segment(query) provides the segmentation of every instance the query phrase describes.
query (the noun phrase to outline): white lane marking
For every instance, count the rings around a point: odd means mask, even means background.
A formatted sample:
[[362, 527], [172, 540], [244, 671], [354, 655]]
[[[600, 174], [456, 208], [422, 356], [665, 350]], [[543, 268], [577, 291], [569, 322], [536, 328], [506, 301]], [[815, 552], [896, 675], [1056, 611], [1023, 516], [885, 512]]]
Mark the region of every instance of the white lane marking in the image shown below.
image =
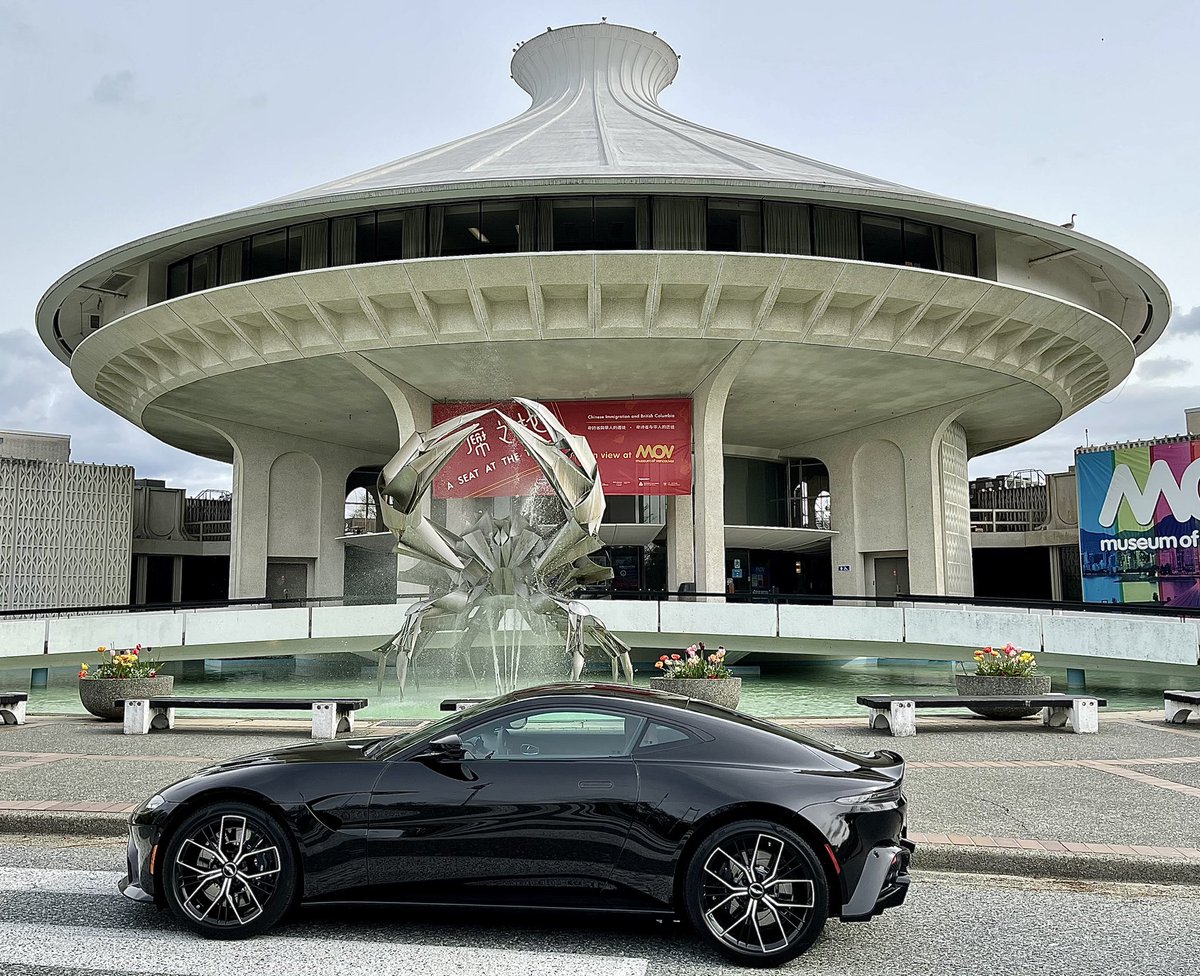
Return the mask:
[[0, 867], [0, 891], [34, 891], [70, 894], [94, 895], [99, 894], [121, 896], [116, 885], [125, 876], [124, 872]]
[[87, 927], [0, 922], [0, 945], [4, 945], [5, 958], [32, 967], [68, 967], [85, 971], [206, 976], [216, 973], [254, 972], [255, 976], [294, 976], [298, 972], [342, 972], [349, 967], [378, 976], [461, 976], [468, 973], [485, 973], [489, 976], [580, 976], [646, 976], [647, 959], [612, 956], [387, 942], [270, 936], [235, 942], [205, 940], [189, 934], [167, 932], [153, 926], [150, 918], [145, 929], [107, 930]]

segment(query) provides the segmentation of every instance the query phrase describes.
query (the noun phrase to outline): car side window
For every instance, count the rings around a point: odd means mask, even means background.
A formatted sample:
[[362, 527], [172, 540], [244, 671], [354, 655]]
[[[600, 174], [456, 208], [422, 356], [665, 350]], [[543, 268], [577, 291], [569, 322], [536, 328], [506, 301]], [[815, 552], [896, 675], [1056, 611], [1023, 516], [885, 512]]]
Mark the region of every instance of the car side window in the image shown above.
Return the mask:
[[462, 731], [460, 737], [471, 758], [516, 760], [539, 759], [594, 759], [628, 757], [640, 735], [645, 719], [613, 711], [573, 711], [562, 709], [539, 709], [514, 713], [487, 721]]
[[687, 732], [672, 726], [658, 722], [649, 722], [637, 746], [635, 755], [650, 757], [670, 750], [672, 746], [677, 746], [688, 741], [692, 738]]

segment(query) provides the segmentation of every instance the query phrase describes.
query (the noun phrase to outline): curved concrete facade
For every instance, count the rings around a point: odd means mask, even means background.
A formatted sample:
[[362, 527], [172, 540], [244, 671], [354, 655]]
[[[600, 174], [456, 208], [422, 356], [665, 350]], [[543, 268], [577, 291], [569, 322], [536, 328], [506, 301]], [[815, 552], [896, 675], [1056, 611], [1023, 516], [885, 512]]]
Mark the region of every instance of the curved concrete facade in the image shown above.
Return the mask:
[[[232, 596], [262, 596], [270, 562], [306, 565], [309, 594], [337, 595], [343, 587], [340, 511], [349, 472], [381, 463], [410, 431], [428, 423], [431, 402], [519, 396], [560, 399], [688, 396], [694, 406], [694, 491], [666, 506], [667, 586], [725, 592], [727, 538], [755, 527], [726, 525], [724, 471], [732, 458], [787, 467], [797, 458], [820, 462], [827, 469], [832, 523], [822, 529], [836, 593], [871, 595], [883, 561], [903, 560], [912, 593], [971, 593], [965, 471], [968, 457], [1030, 438], [1118, 385], [1165, 327], [1171, 304], [1161, 281], [1133, 258], [1074, 231], [907, 188], [699, 126], [663, 110], [656, 98], [675, 79], [679, 60], [664, 40], [631, 28], [595, 23], [550, 31], [518, 47], [511, 73], [533, 100], [526, 113], [482, 133], [261, 205], [153, 235], [100, 255], [59, 279], [38, 305], [38, 331], [89, 395], [170, 444], [235, 464]], [[629, 200], [639, 226], [628, 249], [554, 248], [549, 231], [553, 200]], [[511, 252], [441, 255], [443, 209], [465, 202], [506, 201], [520, 215]], [[406, 254], [399, 260], [338, 260], [339, 219], [378, 212], [404, 216]], [[937, 241], [927, 268], [872, 256], [865, 240], [867, 221], [882, 221]], [[762, 223], [747, 251], [705, 246], [714, 201], [731, 201]], [[297, 269], [246, 278], [251, 242], [287, 226]], [[169, 299], [173, 272], [199, 254], [212, 254], [209, 277]], [[833, 248], [819, 238], [818, 219], [832, 214], [854, 231]], [[805, 227], [770, 236], [776, 208]], [[246, 259], [233, 273], [225, 251], [245, 241]], [[972, 253], [951, 268], [950, 237]], [[314, 476], [275, 479], [279, 464]], [[794, 534], [767, 550], [811, 545]]]

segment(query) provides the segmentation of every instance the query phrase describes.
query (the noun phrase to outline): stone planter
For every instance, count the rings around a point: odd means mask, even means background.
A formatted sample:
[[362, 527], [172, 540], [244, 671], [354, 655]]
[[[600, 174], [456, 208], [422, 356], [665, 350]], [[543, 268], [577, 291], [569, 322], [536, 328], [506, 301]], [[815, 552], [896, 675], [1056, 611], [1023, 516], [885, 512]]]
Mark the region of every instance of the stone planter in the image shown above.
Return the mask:
[[677, 678], [655, 677], [650, 680], [651, 689], [701, 700], [732, 709], [737, 708], [740, 700], [741, 677], [721, 678]]
[[[1027, 697], [1036, 697], [1048, 694], [1051, 689], [1051, 677], [1045, 673], [1025, 677], [966, 674], [959, 673], [954, 676], [958, 694], [964, 696], [989, 696], [1012, 695]], [[970, 710], [986, 718], [999, 719], [1016, 719], [1036, 715], [1041, 709], [1035, 708], [992, 706], [968, 706]]]
[[173, 690], [173, 675], [161, 675], [151, 678], [79, 678], [79, 691], [81, 702], [88, 712], [106, 721], [121, 721], [123, 717], [123, 706], [114, 705], [114, 701], [133, 698], [146, 698], [170, 695]]

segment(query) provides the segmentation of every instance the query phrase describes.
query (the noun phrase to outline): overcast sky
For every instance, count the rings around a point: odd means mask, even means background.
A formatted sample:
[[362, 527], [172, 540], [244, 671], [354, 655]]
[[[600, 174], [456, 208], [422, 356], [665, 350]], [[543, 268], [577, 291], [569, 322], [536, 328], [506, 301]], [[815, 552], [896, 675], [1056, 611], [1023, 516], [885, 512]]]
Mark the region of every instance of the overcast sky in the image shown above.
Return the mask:
[[507, 77], [514, 44], [554, 26], [600, 19], [655, 30], [683, 56], [678, 79], [660, 98], [666, 108], [698, 122], [896, 182], [1054, 222], [1078, 212], [1078, 229], [1136, 255], [1166, 280], [1176, 306], [1174, 321], [1124, 385], [1046, 434], [1022, 446], [972, 462], [972, 474], [993, 474], [1025, 467], [1062, 470], [1087, 432], [1091, 443], [1181, 432], [1184, 407], [1200, 405], [1200, 199], [1195, 172], [1200, 146], [1195, 43], [1200, 7], [1194, 0], [1142, 4], [1096, 0], [858, 3], [779, 2], [539, 3], [208, 0], [204, 3], [0, 0], [0, 275], [0, 427], [70, 433], [74, 459], [134, 464], [139, 474], [195, 489], [229, 486], [230, 468], [167, 447], [86, 397], [36, 337], [32, 319], [37, 299], [61, 274], [95, 254], [153, 231], [263, 201], [471, 133], [521, 112], [529, 100]]

